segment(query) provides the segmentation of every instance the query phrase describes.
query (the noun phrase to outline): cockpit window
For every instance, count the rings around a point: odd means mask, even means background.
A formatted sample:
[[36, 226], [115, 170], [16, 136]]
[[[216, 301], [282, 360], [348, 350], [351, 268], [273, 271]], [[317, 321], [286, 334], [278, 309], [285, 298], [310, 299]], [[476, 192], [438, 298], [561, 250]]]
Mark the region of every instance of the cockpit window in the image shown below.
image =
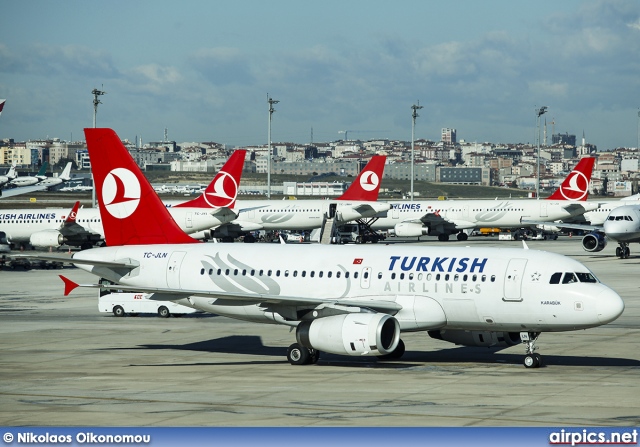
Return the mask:
[[562, 273], [561, 272], [557, 272], [552, 275], [550, 280], [549, 283], [552, 284], [558, 284], [560, 283], [560, 279], [562, 275]]
[[594, 275], [590, 273], [583, 273], [577, 272], [576, 274], [580, 282], [589, 283], [597, 283], [598, 281]]
[[575, 274], [571, 272], [567, 272], [564, 276], [562, 282], [564, 284], [569, 284], [573, 283], [578, 282], [578, 280]]

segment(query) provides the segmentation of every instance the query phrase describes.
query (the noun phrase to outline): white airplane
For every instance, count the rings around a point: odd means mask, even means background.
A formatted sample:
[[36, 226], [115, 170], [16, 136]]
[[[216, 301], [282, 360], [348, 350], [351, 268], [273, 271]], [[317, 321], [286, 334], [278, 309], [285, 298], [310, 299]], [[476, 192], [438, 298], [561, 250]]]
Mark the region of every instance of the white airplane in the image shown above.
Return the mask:
[[[5, 198], [29, 193], [39, 191], [43, 191], [55, 186], [69, 181], [71, 178], [70, 174], [72, 162], [68, 162], [64, 169], [58, 177], [51, 177], [41, 176], [41, 180], [37, 183], [26, 186], [20, 186], [13, 188], [3, 190], [0, 195]], [[35, 177], [21, 177], [30, 179], [24, 183], [31, 183], [31, 179]]]
[[[73, 225], [64, 225], [68, 214], [64, 209], [48, 209], [30, 210], [24, 209], [0, 210], [0, 230], [6, 233], [7, 238], [11, 244], [25, 247], [29, 244], [36, 247], [57, 247], [61, 245], [77, 246], [86, 249], [104, 241], [108, 245], [112, 244], [106, 237], [98, 208], [81, 208], [76, 210], [76, 216]], [[170, 213], [182, 230], [188, 233], [197, 233], [231, 221], [236, 217], [236, 213], [227, 206], [212, 202], [213, 206], [204, 208], [200, 205], [201, 196], [178, 207], [172, 207]], [[109, 178], [110, 196], [103, 197], [109, 207], [123, 207], [127, 204], [140, 199], [140, 189], [128, 189], [126, 174], [116, 170]], [[213, 180], [203, 195], [210, 195], [219, 178], [228, 178], [239, 184], [246, 151], [237, 149]]]
[[9, 182], [9, 185], [16, 187], [32, 186], [43, 181], [47, 178], [45, 174], [49, 163], [45, 161], [38, 172], [35, 176], [18, 176]]
[[9, 169], [6, 174], [2, 175], [0, 175], [0, 187], [8, 183], [12, 180], [16, 178], [16, 176], [17, 176], [15, 171], [16, 167], [14, 163]]
[[468, 234], [474, 229], [483, 227], [520, 228], [529, 226], [522, 221], [534, 221], [551, 222], [572, 217], [597, 208], [597, 203], [587, 202], [589, 182], [595, 159], [591, 157], [582, 159], [557, 190], [548, 198], [543, 200], [517, 199], [490, 200], [402, 201], [390, 202], [391, 208], [389, 212], [380, 214], [369, 223], [372, 230], [388, 230], [390, 234], [403, 237], [417, 237], [425, 235], [437, 236], [439, 241], [448, 241], [450, 234], [457, 234], [457, 240], [467, 240]]
[[[350, 356], [400, 357], [405, 349], [401, 332], [429, 331], [431, 336], [455, 343], [476, 346], [509, 346], [521, 341], [526, 344], [525, 367], [538, 367], [542, 363], [535, 344], [541, 332], [571, 331], [599, 326], [615, 320], [623, 312], [624, 303], [617, 293], [602, 283], [580, 262], [558, 254], [513, 248], [425, 247], [405, 245], [376, 246], [372, 245], [337, 246], [270, 244], [207, 244], [194, 240], [175, 225], [167, 210], [126, 150], [117, 151], [119, 137], [110, 129], [87, 128], [85, 132], [95, 180], [106, 236], [112, 246], [76, 252], [69, 261], [115, 285], [86, 284], [82, 286], [152, 293], [151, 299], [176, 302], [198, 309], [234, 318], [262, 323], [285, 325], [295, 329], [297, 341], [289, 347], [287, 357], [291, 364], [317, 363], [320, 351]], [[110, 178], [117, 171], [127, 188], [140, 189], [139, 197], [114, 207], [109, 205], [112, 187]], [[67, 294], [80, 285], [62, 276]]]
[[[305, 199], [293, 200], [236, 200], [235, 205], [238, 216], [234, 221], [217, 227], [203, 238], [220, 238], [225, 241], [231, 241], [235, 238], [248, 232], [260, 230], [288, 230], [292, 231], [311, 230], [323, 227], [327, 218], [334, 219], [337, 225], [357, 219], [371, 217], [390, 208], [389, 203], [377, 202], [386, 156], [374, 155], [347, 190], [340, 197], [330, 200], [309, 200]], [[216, 189], [221, 197], [225, 197], [227, 188], [231, 188], [235, 196], [237, 186], [227, 182]], [[245, 235], [245, 242], [255, 241], [251, 235]], [[206, 207], [207, 203], [201, 202]]]
[[618, 243], [618, 247], [616, 247], [616, 256], [621, 259], [625, 259], [630, 257], [630, 252], [629, 243], [636, 242], [640, 242], [640, 204], [629, 204], [635, 201], [621, 201], [622, 205], [613, 207], [607, 216], [602, 225], [593, 225], [569, 223], [556, 223], [555, 225], [561, 228], [568, 228], [589, 231], [582, 239], [582, 245], [584, 250], [590, 252], [600, 252], [605, 248], [609, 240]]

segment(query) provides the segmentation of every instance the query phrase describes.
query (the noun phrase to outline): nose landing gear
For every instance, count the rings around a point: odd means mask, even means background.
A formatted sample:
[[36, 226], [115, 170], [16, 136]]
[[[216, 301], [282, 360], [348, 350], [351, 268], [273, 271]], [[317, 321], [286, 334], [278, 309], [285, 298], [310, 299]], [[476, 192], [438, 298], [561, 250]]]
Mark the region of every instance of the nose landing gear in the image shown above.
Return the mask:
[[534, 345], [541, 333], [529, 332], [521, 332], [520, 337], [523, 343], [526, 344], [526, 353], [523, 364], [527, 368], [537, 368], [542, 366], [542, 357], [538, 354], [534, 352], [538, 348]]

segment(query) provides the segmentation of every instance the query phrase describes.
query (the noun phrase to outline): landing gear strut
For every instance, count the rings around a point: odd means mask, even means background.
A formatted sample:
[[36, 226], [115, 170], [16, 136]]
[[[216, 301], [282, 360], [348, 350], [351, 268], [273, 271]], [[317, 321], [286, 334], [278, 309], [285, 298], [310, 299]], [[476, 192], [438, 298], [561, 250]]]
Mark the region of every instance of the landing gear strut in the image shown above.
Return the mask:
[[628, 243], [623, 242], [619, 242], [619, 247], [616, 247], [616, 256], [621, 259], [626, 259], [630, 257], [630, 251]]
[[542, 357], [538, 354], [534, 352], [538, 347], [535, 347], [535, 343], [539, 337], [540, 333], [530, 332], [521, 332], [520, 337], [523, 343], [526, 344], [526, 353], [523, 364], [527, 368], [539, 368], [542, 364]]
[[318, 350], [311, 348], [307, 348], [297, 343], [293, 343], [295, 344], [290, 345], [287, 352], [287, 359], [291, 365], [295, 365], [314, 364], [318, 362], [320, 353]]

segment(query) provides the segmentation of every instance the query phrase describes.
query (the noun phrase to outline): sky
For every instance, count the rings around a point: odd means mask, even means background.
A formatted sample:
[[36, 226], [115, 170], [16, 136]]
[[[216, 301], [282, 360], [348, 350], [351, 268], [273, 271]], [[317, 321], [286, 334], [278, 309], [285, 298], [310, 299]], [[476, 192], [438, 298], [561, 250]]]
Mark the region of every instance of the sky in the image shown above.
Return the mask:
[[216, 141], [230, 147], [267, 144], [270, 98], [279, 101], [271, 118], [272, 142], [327, 142], [342, 139], [347, 129], [349, 138], [365, 140], [383, 138], [411, 141], [412, 105], [421, 105], [415, 127], [415, 138], [439, 141], [442, 127], [456, 128], [459, 141], [535, 144], [537, 113], [541, 105], [549, 108], [539, 122], [547, 122], [548, 142], [552, 132], [574, 134], [602, 150], [638, 146], [640, 118], [640, 0], [540, 0], [533, 2], [486, 0], [320, 1], [104, 0], [0, 0], [0, 98], [8, 99], [0, 119], [0, 138], [84, 140], [83, 128], [93, 126], [93, 88], [105, 91], [97, 112], [97, 127], [112, 127], [124, 140], [161, 141], [167, 128], [169, 140], [180, 142]]

